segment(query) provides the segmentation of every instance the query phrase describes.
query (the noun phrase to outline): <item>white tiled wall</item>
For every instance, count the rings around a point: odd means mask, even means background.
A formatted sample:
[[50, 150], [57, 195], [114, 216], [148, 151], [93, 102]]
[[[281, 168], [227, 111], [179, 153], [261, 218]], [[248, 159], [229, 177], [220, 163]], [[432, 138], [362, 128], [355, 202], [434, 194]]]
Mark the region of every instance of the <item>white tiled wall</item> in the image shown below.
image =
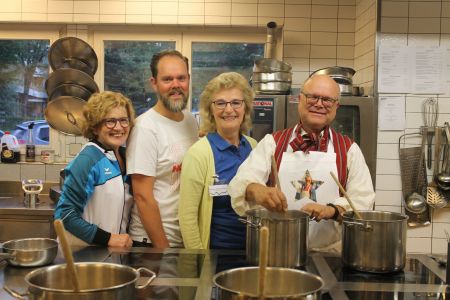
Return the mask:
[[[438, 98], [439, 110], [437, 125], [442, 126], [445, 121], [450, 121], [450, 66], [447, 65], [447, 93], [442, 95], [425, 95], [403, 94], [390, 95], [405, 99], [405, 109], [406, 129], [402, 131], [378, 131], [377, 161], [376, 208], [397, 211], [404, 210], [402, 203], [401, 180], [398, 152], [398, 139], [402, 134], [417, 132], [423, 124], [421, 112], [422, 103], [428, 97]], [[446, 46], [450, 58], [450, 36], [442, 24], [447, 23], [450, 15], [450, 1], [443, 2], [439, 1], [382, 1], [380, 42], [387, 41], [393, 41], [401, 45], [423, 45]], [[450, 206], [432, 211], [432, 222], [430, 226], [408, 229], [408, 235], [407, 252], [423, 252], [444, 253], [448, 250], [444, 232], [444, 228], [450, 231]], [[416, 140], [416, 146], [421, 142]]]

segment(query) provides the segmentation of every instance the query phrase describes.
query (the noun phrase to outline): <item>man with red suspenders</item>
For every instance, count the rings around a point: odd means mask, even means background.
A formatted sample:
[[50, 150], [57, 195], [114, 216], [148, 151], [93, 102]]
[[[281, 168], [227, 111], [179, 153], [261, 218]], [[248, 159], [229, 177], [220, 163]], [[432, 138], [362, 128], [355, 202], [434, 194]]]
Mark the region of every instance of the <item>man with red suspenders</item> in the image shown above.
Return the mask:
[[[340, 251], [341, 230], [339, 222], [342, 217], [342, 213], [351, 208], [346, 199], [339, 194], [339, 189], [329, 173], [333, 171], [358, 210], [369, 210], [373, 208], [375, 195], [369, 171], [360, 148], [350, 138], [335, 131], [330, 126], [334, 119], [339, 105], [340, 89], [336, 82], [328, 75], [315, 75], [306, 80], [299, 98], [298, 110], [299, 114], [299, 123], [293, 127], [266, 135], [258, 144], [244, 163], [240, 167], [236, 175], [229, 185], [229, 193], [232, 198], [232, 206], [239, 215], [244, 215], [247, 210], [261, 206], [271, 211], [279, 211], [300, 209], [310, 214], [311, 220], [309, 230], [309, 247], [315, 250]], [[315, 190], [315, 199], [307, 198], [308, 193], [304, 193], [296, 187], [296, 182], [306, 182], [306, 179], [321, 183]], [[270, 182], [272, 157], [274, 157], [279, 171], [280, 187], [274, 187]]]

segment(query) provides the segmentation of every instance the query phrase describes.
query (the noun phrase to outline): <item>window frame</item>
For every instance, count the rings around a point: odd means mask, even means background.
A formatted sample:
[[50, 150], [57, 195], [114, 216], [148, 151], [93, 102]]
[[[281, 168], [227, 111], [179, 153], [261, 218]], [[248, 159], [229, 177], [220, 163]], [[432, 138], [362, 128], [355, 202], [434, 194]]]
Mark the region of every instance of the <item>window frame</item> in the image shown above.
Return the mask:
[[[56, 40], [60, 38], [60, 33], [64, 26], [60, 25], [36, 24], [31, 25], [25, 24], [0, 24], [0, 39], [5, 40], [29, 40], [36, 39], [49, 40], [49, 46], [51, 46]], [[59, 137], [60, 133], [49, 125], [49, 145], [36, 145], [37, 154], [44, 149], [51, 149], [55, 150], [55, 154], [59, 155], [60, 144]], [[25, 154], [25, 144], [20, 145], [21, 154]], [[49, 63], [49, 73], [53, 72], [52, 71]]]

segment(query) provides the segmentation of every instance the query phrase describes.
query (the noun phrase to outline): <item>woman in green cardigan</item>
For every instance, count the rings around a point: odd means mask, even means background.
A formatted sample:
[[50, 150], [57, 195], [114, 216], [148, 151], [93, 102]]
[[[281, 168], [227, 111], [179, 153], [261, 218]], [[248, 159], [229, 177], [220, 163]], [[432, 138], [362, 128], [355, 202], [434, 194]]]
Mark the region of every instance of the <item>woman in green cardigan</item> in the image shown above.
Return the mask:
[[184, 246], [191, 249], [245, 249], [246, 233], [246, 226], [238, 220], [239, 216], [233, 210], [227, 190], [228, 183], [235, 175], [240, 165], [248, 156], [252, 149], [256, 145], [256, 141], [250, 137], [244, 135], [250, 128], [253, 105], [254, 93], [247, 81], [242, 75], [234, 72], [220, 74], [209, 82], [201, 95], [200, 102], [200, 131], [207, 134], [190, 148], [183, 159], [181, 177], [179, 208], [179, 220]]

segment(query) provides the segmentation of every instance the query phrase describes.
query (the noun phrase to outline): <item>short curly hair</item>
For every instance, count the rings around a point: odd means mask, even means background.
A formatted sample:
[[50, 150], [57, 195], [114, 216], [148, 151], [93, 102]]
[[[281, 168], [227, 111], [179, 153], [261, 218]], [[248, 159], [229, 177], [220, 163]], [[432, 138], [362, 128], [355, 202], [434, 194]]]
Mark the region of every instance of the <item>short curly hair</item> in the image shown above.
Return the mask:
[[109, 91], [106, 91], [92, 94], [83, 110], [84, 119], [81, 130], [84, 137], [90, 140], [97, 138], [94, 132], [100, 127], [102, 121], [109, 112], [114, 108], [119, 107], [123, 107], [126, 109], [130, 122], [130, 129], [133, 127], [135, 118], [135, 112], [131, 100], [120, 93]]
[[200, 97], [200, 103], [199, 107], [200, 111], [200, 131], [204, 133], [213, 132], [217, 131], [215, 119], [211, 111], [211, 105], [215, 95], [221, 91], [236, 88], [243, 92], [245, 107], [245, 113], [243, 121], [240, 127], [240, 132], [245, 133], [250, 130], [252, 125], [253, 101], [255, 94], [245, 77], [238, 73], [234, 72], [226, 72], [217, 76], [208, 82], [203, 91]]

